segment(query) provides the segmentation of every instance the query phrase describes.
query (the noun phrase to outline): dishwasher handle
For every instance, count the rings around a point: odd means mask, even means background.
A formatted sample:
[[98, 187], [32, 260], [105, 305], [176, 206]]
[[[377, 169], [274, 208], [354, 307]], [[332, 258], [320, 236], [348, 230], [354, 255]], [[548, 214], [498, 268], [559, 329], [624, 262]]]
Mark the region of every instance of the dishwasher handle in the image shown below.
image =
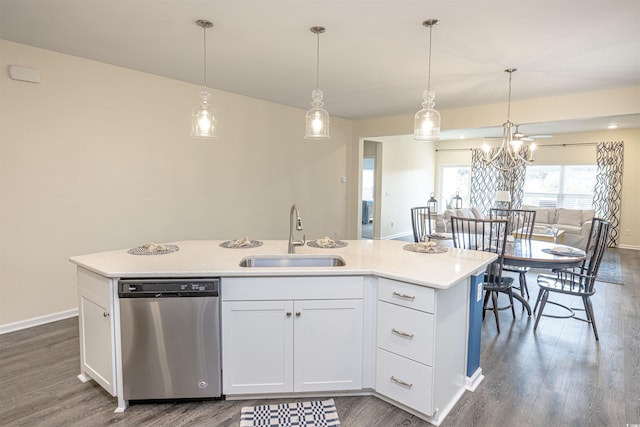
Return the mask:
[[118, 294], [119, 298], [145, 298], [150, 299], [173, 298], [196, 297], [217, 297], [219, 296], [217, 292], [139, 292], [135, 293], [127, 292], [119, 292]]

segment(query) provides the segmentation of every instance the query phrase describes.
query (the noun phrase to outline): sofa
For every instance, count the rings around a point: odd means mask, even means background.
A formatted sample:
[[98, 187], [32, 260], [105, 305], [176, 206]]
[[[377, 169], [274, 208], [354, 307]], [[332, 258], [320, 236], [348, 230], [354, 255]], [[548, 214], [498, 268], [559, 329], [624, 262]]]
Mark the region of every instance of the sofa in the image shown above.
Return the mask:
[[[583, 210], [577, 209], [553, 208], [543, 208], [535, 206], [523, 205], [521, 209], [536, 211], [536, 220], [535, 227], [539, 229], [544, 229], [552, 227], [565, 231], [564, 240], [564, 244], [578, 248], [585, 249], [588, 237], [591, 227], [591, 223], [596, 211], [592, 209]], [[483, 219], [489, 216], [474, 207], [470, 208], [456, 209], [445, 210], [442, 215], [438, 215], [438, 219], [436, 223], [436, 232], [449, 232], [452, 216]]]
[[553, 208], [543, 208], [535, 206], [523, 205], [521, 209], [536, 210], [536, 227], [553, 227], [565, 231], [564, 244], [582, 249], [585, 249], [591, 227], [593, 217], [596, 215], [594, 209], [587, 209], [583, 210], [579, 209]]

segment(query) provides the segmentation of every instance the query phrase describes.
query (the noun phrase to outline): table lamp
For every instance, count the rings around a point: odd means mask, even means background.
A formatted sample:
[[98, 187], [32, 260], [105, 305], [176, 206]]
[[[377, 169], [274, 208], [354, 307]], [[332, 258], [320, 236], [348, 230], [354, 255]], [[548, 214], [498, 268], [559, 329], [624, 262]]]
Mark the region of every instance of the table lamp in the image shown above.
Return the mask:
[[502, 207], [510, 208], [511, 198], [510, 191], [500, 190], [496, 192], [495, 199], [496, 204], [501, 203]]

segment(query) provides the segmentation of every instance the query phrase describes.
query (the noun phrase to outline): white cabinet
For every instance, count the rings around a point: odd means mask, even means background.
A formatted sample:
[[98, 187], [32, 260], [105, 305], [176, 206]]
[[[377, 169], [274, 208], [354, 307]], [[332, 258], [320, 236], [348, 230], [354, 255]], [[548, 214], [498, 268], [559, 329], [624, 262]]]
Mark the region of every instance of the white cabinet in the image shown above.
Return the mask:
[[358, 390], [362, 388], [363, 334], [363, 277], [280, 277], [276, 278], [227, 278], [223, 279], [222, 302], [223, 393], [229, 395], [314, 391]]
[[294, 391], [321, 391], [354, 390], [362, 388], [363, 336], [363, 300], [320, 300], [294, 301], [294, 327]]
[[81, 365], [81, 373], [80, 378], [84, 381], [92, 378], [111, 394], [115, 396], [116, 392], [115, 381], [115, 366], [114, 333], [115, 329], [113, 311], [114, 304], [113, 297], [113, 284], [110, 279], [105, 278], [82, 268], [78, 268], [79, 302], [79, 334]]
[[272, 393], [291, 391], [293, 382], [293, 301], [231, 301], [222, 303], [222, 324], [224, 328], [222, 336], [223, 388], [223, 394]]
[[461, 282], [446, 290], [438, 290], [387, 279], [380, 278], [378, 282], [376, 372], [376, 392], [412, 410], [427, 416], [429, 421], [437, 425], [449, 411], [464, 391], [466, 334], [466, 280]]

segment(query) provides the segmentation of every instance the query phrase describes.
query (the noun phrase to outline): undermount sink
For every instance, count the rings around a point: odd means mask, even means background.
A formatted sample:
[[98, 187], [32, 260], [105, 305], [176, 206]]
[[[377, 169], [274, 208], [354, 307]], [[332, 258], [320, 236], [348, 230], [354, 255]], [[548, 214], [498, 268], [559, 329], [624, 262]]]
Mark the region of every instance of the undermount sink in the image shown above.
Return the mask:
[[254, 256], [249, 256], [242, 259], [239, 265], [242, 267], [339, 267], [347, 264], [342, 257], [333, 255], [298, 255], [292, 254], [290, 255], [276, 255]]

